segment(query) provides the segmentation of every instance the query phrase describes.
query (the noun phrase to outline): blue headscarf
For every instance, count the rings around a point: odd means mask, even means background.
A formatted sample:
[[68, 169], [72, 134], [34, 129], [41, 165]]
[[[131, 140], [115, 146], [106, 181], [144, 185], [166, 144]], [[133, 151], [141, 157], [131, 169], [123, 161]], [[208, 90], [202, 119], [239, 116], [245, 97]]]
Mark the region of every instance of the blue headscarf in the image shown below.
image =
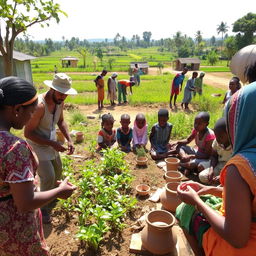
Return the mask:
[[226, 107], [225, 114], [227, 126], [227, 130], [229, 137], [233, 150], [233, 156], [239, 154], [248, 160], [255, 174], [256, 174], [256, 82], [254, 82], [249, 85], [245, 86], [234, 94], [228, 103]]

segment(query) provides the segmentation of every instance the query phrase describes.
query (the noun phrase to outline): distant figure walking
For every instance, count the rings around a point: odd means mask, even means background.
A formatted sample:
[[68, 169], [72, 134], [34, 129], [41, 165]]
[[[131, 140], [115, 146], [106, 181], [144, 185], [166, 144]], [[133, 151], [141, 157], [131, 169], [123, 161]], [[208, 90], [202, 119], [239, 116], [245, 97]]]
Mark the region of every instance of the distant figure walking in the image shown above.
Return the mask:
[[116, 94], [117, 88], [117, 82], [118, 82], [116, 78], [117, 78], [118, 74], [117, 73], [113, 73], [111, 76], [110, 78], [109, 76], [108, 83], [108, 97], [110, 101], [111, 105], [112, 106], [116, 105], [114, 101], [117, 99], [117, 92]]
[[94, 81], [97, 88], [98, 96], [98, 110], [101, 110], [104, 106], [103, 107], [104, 93], [104, 77], [107, 73], [107, 70], [103, 70], [101, 74], [102, 75], [97, 76], [97, 77]]
[[137, 85], [140, 85], [140, 70], [137, 63], [136, 63], [132, 73], [133, 73], [135, 81], [136, 86]]
[[182, 90], [182, 86], [185, 76], [186, 72], [187, 74], [188, 68], [186, 67], [184, 67], [182, 72], [177, 74], [174, 78], [172, 83], [170, 99], [170, 108], [172, 108], [172, 99], [174, 95], [174, 105], [176, 108], [176, 103], [177, 97]]

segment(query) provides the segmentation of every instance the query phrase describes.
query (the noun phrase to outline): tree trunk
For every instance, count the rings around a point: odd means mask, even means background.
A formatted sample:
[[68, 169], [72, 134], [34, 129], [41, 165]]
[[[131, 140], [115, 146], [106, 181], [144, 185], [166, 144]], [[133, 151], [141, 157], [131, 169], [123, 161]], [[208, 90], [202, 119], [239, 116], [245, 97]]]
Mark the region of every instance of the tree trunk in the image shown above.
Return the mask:
[[3, 61], [4, 71], [4, 75], [7, 76], [12, 76], [13, 74], [13, 65], [12, 56], [8, 56], [11, 55], [7, 53], [7, 54], [3, 56], [3, 59], [4, 63]]

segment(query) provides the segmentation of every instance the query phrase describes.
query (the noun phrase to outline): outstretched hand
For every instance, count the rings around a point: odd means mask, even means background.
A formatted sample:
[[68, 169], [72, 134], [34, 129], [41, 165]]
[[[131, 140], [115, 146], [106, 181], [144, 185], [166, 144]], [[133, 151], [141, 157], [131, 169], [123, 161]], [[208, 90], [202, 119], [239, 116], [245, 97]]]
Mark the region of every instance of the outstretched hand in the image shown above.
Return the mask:
[[57, 181], [57, 184], [59, 184], [59, 187], [60, 191], [58, 197], [58, 198], [65, 199], [66, 199], [71, 196], [73, 192], [77, 187], [72, 184], [69, 182], [68, 181], [68, 177], [67, 177], [63, 180], [65, 181]]

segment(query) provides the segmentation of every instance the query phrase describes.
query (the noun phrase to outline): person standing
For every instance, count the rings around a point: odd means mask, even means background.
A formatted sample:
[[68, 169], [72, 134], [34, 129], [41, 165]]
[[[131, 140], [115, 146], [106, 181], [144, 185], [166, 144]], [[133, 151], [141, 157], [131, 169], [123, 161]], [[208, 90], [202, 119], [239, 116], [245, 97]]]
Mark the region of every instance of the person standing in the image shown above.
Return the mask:
[[[62, 171], [62, 165], [59, 152], [67, 151], [67, 154], [73, 154], [74, 150], [74, 146], [68, 130], [68, 126], [64, 120], [63, 112], [64, 102], [68, 95], [73, 95], [77, 94], [77, 91], [71, 87], [72, 82], [70, 77], [63, 73], [57, 73], [52, 81], [48, 80], [43, 82], [50, 88], [46, 93], [39, 95], [39, 100], [37, 108], [25, 127], [24, 134], [30, 144], [36, 153], [39, 160], [38, 174], [40, 178], [40, 191], [47, 191], [56, 187], [56, 182], [61, 179]], [[67, 141], [67, 147], [64, 146], [58, 143], [56, 137], [56, 125], [58, 127], [65, 137]], [[49, 205], [42, 208], [43, 219], [44, 223], [50, 223], [50, 217], [49, 213], [50, 207]]]
[[132, 73], [133, 73], [135, 81], [136, 86], [137, 85], [140, 85], [140, 70], [137, 63], [136, 63]]
[[38, 96], [35, 87], [30, 83], [18, 77], [7, 77], [0, 80], [0, 164], [0, 211], [1, 215], [0, 228], [0, 255], [31, 256], [49, 256], [49, 249], [45, 242], [42, 223], [41, 213], [39, 207], [48, 203], [57, 198], [65, 199], [71, 196], [76, 187], [69, 183], [67, 179], [62, 182], [55, 188], [51, 190], [43, 192], [39, 192], [35, 190], [34, 182], [38, 161], [36, 156], [30, 145], [23, 139], [16, 136], [11, 133], [11, 129], [21, 130], [30, 119], [37, 106], [38, 100]]
[[172, 108], [172, 99], [174, 95], [174, 105], [176, 108], [176, 103], [177, 97], [182, 90], [182, 86], [185, 76], [185, 75], [188, 71], [188, 68], [186, 67], [184, 67], [182, 72], [177, 74], [174, 78], [172, 84], [171, 90], [170, 103], [170, 108]]
[[192, 97], [192, 93], [195, 89], [194, 84], [196, 77], [197, 79], [198, 72], [194, 71], [192, 74], [192, 76], [189, 80], [188, 78], [184, 91], [184, 95], [181, 105], [182, 109], [184, 104], [185, 106], [185, 110], [189, 110], [188, 105], [191, 101]]
[[94, 81], [96, 85], [98, 94], [98, 110], [101, 110], [104, 106], [103, 107], [104, 93], [104, 77], [107, 73], [107, 70], [103, 70], [101, 74], [102, 75], [97, 76], [97, 77]]
[[117, 88], [117, 79], [116, 79], [118, 75], [117, 73], [113, 73], [111, 76], [110, 78], [109, 76], [108, 83], [108, 97], [110, 100], [111, 106], [112, 106], [116, 105], [114, 101], [117, 99], [117, 92], [116, 94]]
[[203, 78], [205, 75], [204, 71], [203, 73], [202, 71], [199, 76], [200, 77], [195, 78], [194, 87], [195, 87], [195, 91], [193, 93], [195, 97], [197, 92], [198, 93], [200, 97], [202, 94]]

